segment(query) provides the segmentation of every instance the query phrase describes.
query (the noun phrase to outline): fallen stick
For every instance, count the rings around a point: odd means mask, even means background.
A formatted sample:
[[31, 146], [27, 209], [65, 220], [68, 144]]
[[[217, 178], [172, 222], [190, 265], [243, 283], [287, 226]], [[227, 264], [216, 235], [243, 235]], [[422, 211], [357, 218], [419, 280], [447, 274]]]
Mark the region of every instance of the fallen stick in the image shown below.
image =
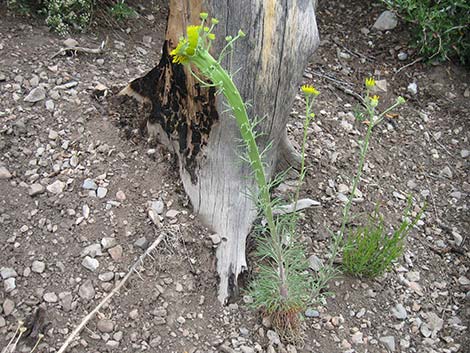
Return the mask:
[[107, 39], [101, 43], [100, 47], [96, 48], [90, 48], [75, 46], [70, 47], [62, 48], [56, 53], [50, 58], [52, 59], [61, 54], [67, 52], [71, 51], [74, 52], [83, 52], [89, 54], [100, 54], [104, 52], [107, 44]]
[[166, 234], [162, 233], [151, 245], [139, 258], [129, 270], [125, 277], [118, 283], [115, 287], [106, 297], [102, 299], [100, 303], [86, 316], [83, 319], [80, 323], [68, 337], [65, 341], [60, 348], [57, 353], [64, 353], [72, 341], [81, 331], [84, 327], [93, 317], [100, 309], [114, 294], [118, 292], [121, 287], [125, 284], [132, 274], [132, 273], [136, 271], [137, 267], [141, 265], [144, 259], [148, 256], [150, 252], [154, 250], [164, 238]]

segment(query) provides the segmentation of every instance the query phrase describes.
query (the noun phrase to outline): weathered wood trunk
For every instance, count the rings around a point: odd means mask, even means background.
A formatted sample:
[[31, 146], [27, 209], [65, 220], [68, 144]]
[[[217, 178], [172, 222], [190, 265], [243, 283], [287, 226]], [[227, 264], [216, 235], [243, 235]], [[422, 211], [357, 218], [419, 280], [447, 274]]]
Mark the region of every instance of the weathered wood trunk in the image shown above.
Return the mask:
[[[254, 188], [249, 165], [242, 163], [239, 157], [242, 149], [237, 125], [224, 104], [223, 96], [216, 96], [213, 89], [201, 88], [184, 66], [172, 63], [169, 54], [185, 31], [186, 25], [199, 23], [199, 14], [202, 10], [221, 21], [215, 31], [217, 39], [213, 48], [214, 55], [218, 54], [225, 43], [224, 36], [235, 35], [241, 28], [247, 36], [236, 43], [231, 65], [233, 72], [240, 69], [233, 79], [248, 106], [249, 116], [265, 119], [258, 127], [265, 133], [259, 140], [261, 146], [271, 142], [272, 146], [266, 155], [267, 175], [271, 176], [277, 164], [294, 165], [298, 162], [298, 157], [287, 139], [286, 123], [306, 65], [319, 42], [315, 17], [314, 0], [244, 0], [232, 1], [210, 0], [171, 0], [166, 39], [159, 65], [143, 77], [132, 82], [122, 92], [141, 100], [150, 101], [153, 107], [147, 123], [149, 135], [168, 145], [179, 157], [180, 173], [185, 189], [191, 200], [194, 210], [210, 228], [221, 236], [222, 240], [217, 250], [218, 272], [220, 277], [219, 298], [222, 303], [237, 291], [237, 277], [246, 268], [245, 249], [246, 239], [257, 213], [254, 203], [247, 195]], [[229, 62], [225, 62], [225, 68], [229, 67]]]

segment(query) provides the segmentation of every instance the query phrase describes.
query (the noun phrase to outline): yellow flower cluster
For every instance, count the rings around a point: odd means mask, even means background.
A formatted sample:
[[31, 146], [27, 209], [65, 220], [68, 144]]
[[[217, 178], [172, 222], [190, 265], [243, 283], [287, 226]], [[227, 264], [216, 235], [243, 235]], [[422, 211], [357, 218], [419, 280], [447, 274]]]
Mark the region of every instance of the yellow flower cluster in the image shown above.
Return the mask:
[[375, 85], [376, 84], [374, 78], [370, 77], [368, 78], [366, 78], [365, 83], [367, 89], [373, 88]]
[[318, 96], [320, 93], [317, 89], [310, 85], [303, 85], [301, 88], [303, 92], [307, 95], [309, 95]]

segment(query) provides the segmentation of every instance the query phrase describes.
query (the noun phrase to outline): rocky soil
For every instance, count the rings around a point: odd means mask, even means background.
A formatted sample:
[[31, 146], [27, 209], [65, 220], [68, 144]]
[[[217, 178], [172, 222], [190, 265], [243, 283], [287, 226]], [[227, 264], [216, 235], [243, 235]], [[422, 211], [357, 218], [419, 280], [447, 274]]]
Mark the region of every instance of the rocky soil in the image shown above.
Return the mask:
[[[55, 353], [77, 324], [122, 279], [141, 254], [162, 233], [165, 239], [127, 283], [86, 327], [69, 348], [70, 352], [271, 352], [469, 352], [468, 328], [470, 316], [469, 244], [470, 144], [469, 140], [470, 72], [454, 64], [424, 65], [408, 45], [409, 29], [399, 20], [384, 14], [377, 30], [373, 24], [385, 8], [374, 3], [355, 0], [320, 2], [318, 18], [322, 44], [303, 77], [322, 91], [315, 109], [317, 116], [309, 132], [308, 157], [311, 167], [302, 195], [320, 201], [321, 206], [305, 210], [300, 229], [303, 241], [307, 244], [314, 276], [317, 263], [328, 258], [329, 230], [339, 227], [341, 210], [357, 163], [358, 145], [366, 126], [353, 117], [366, 75], [378, 79], [378, 93], [384, 107], [401, 95], [409, 101], [374, 131], [366, 167], [352, 211], [363, 216], [379, 203], [388, 225], [396, 225], [401, 219], [408, 193], [414, 195], [414, 215], [426, 201], [424, 217], [409, 236], [405, 253], [392, 271], [375, 280], [341, 276], [331, 283], [332, 296], [307, 310], [304, 324], [306, 335], [302, 346], [283, 344], [266, 319], [262, 320], [248, 305], [251, 299], [243, 295], [225, 308], [216, 301], [217, 282], [214, 250], [220, 240], [198, 223], [179, 180], [174, 157], [158, 146], [150, 146], [137, 130], [139, 123], [127, 121], [124, 113], [108, 113], [113, 90], [142, 75], [157, 62], [166, 20], [166, 3], [143, 0], [137, 8], [140, 17], [123, 27], [93, 28], [89, 34], [75, 36], [66, 41], [49, 32], [39, 21], [13, 15], [0, 3], [0, 227], [0, 348], [5, 347], [22, 319], [33, 326], [19, 343], [17, 351], [30, 352], [39, 332], [46, 333], [37, 351]], [[107, 47], [102, 54], [53, 55], [74, 41], [86, 48], [97, 48], [108, 36]], [[303, 103], [299, 93], [289, 124], [290, 137], [300, 142]], [[288, 180], [277, 192], [282, 193], [289, 189]]]

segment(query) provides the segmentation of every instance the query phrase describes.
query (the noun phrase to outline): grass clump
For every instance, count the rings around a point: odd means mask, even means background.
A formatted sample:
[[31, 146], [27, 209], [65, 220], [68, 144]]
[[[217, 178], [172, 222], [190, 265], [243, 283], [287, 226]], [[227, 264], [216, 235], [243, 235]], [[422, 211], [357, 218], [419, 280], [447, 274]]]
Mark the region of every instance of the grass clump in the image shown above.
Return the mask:
[[393, 263], [402, 255], [405, 244], [405, 239], [407, 235], [421, 217], [423, 210], [412, 220], [407, 217], [411, 206], [411, 198], [409, 198], [408, 205], [402, 222], [399, 227], [390, 234], [388, 234], [384, 224], [383, 217], [379, 214], [377, 209], [370, 217], [367, 224], [350, 233], [345, 243], [343, 253], [343, 267], [344, 271], [350, 274], [361, 277], [377, 277], [383, 274], [390, 269]]
[[382, 0], [390, 9], [396, 12], [406, 21], [412, 24], [414, 28], [414, 34], [420, 54], [429, 59], [447, 60], [452, 57], [458, 57], [463, 64], [470, 65], [470, 4], [468, 0]]

